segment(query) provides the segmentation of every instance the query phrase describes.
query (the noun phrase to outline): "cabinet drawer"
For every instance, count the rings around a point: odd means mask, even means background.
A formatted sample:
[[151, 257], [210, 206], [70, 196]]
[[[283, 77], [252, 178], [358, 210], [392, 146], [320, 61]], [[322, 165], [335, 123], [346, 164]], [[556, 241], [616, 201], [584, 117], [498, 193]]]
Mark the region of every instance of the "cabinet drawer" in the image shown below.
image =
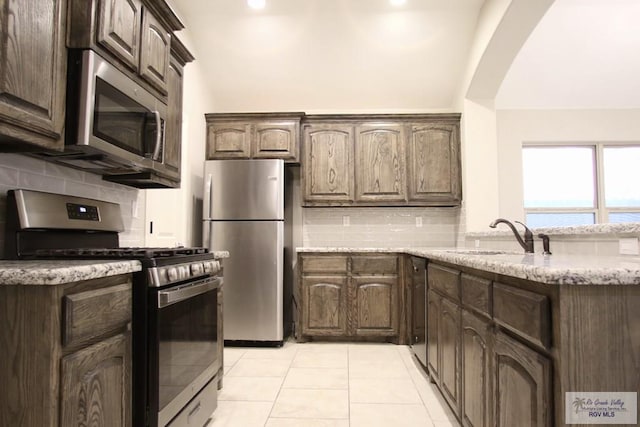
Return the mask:
[[460, 272], [458, 271], [437, 265], [429, 264], [427, 273], [428, 279], [428, 285], [430, 289], [436, 290], [452, 298], [458, 302], [460, 298], [459, 280]]
[[476, 311], [480, 314], [490, 317], [491, 315], [490, 299], [491, 291], [491, 281], [466, 274], [461, 274], [461, 296], [463, 305]]
[[550, 311], [548, 299], [546, 296], [523, 290], [514, 288], [500, 283], [494, 283], [493, 290], [494, 312], [494, 317], [497, 323], [506, 328], [524, 337], [537, 345], [548, 348], [550, 345]]
[[63, 296], [63, 345], [76, 344], [126, 325], [131, 319], [132, 302], [131, 287], [131, 281], [99, 289], [86, 291]]
[[323, 274], [340, 273], [347, 273], [347, 256], [302, 256], [302, 273], [319, 273]]
[[355, 274], [381, 274], [396, 275], [398, 270], [397, 268], [398, 260], [398, 256], [354, 256], [352, 259], [352, 272]]

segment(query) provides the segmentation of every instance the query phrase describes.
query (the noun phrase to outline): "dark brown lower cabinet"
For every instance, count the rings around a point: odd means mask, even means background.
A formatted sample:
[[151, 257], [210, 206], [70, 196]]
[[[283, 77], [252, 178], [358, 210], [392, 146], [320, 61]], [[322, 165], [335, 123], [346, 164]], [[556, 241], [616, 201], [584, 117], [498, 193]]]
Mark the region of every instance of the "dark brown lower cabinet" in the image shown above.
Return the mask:
[[438, 341], [438, 335], [440, 320], [440, 315], [441, 297], [433, 291], [428, 290], [427, 309], [427, 366], [432, 381], [438, 384], [440, 375], [439, 372]]
[[401, 257], [396, 254], [356, 253], [303, 253], [298, 256], [298, 263], [300, 274], [297, 291], [299, 303], [297, 321], [298, 340], [329, 338], [351, 338], [359, 340], [391, 341], [402, 344], [406, 341], [405, 315], [406, 311], [400, 306], [404, 305]]
[[51, 427], [91, 426], [96, 427], [130, 427], [131, 420], [131, 274], [122, 275], [58, 285], [0, 285], [0, 349], [0, 382], [4, 390], [0, 393], [0, 426]]
[[129, 387], [131, 367], [130, 346], [130, 333], [120, 334], [64, 357], [61, 362], [62, 383], [61, 388], [61, 426], [124, 426], [129, 423], [130, 409], [130, 396]]
[[[428, 322], [427, 327], [428, 369], [432, 380], [438, 387], [454, 413], [464, 427], [551, 427], [551, 385], [552, 377], [551, 362], [539, 345], [546, 342], [548, 330], [542, 327], [537, 334], [530, 331], [532, 325], [549, 325], [551, 321], [548, 297], [529, 290], [519, 289], [499, 283], [498, 291], [506, 289], [525, 300], [539, 304], [532, 308], [523, 309], [522, 304], [507, 298], [497, 298], [495, 282], [451, 267], [430, 262], [428, 266]], [[530, 321], [523, 320], [527, 316], [531, 317]]]
[[551, 420], [552, 411], [551, 406], [551, 364], [549, 359], [505, 334], [497, 332], [495, 343], [494, 355], [495, 373], [495, 427], [511, 427], [516, 425], [523, 427], [544, 427], [552, 425]]
[[463, 309], [462, 314], [462, 379], [461, 423], [466, 427], [491, 427], [491, 411], [491, 345], [490, 336], [492, 332], [490, 322]]
[[378, 335], [382, 336], [397, 335], [398, 331], [398, 281], [397, 277], [365, 277], [352, 277], [352, 284], [355, 294], [353, 309], [353, 330], [357, 336], [369, 336]]
[[460, 308], [460, 306], [443, 297], [441, 304], [439, 337], [440, 365], [440, 373], [441, 389], [445, 398], [448, 402], [455, 413], [459, 414], [460, 392], [460, 383], [459, 379], [460, 371]]
[[347, 336], [346, 304], [347, 300], [347, 276], [335, 276], [314, 276], [302, 278], [301, 287], [303, 305], [302, 314], [302, 334], [318, 336]]

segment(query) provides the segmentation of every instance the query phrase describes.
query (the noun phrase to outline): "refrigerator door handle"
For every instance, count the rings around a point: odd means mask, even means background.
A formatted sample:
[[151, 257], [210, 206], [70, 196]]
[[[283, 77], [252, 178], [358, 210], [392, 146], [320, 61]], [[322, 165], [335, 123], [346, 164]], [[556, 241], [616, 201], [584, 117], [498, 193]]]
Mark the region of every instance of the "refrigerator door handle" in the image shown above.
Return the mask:
[[209, 221], [211, 220], [211, 202], [212, 182], [211, 184], [212, 175], [208, 174], [204, 181], [204, 189], [203, 212], [203, 247], [211, 249], [210, 242], [211, 244], [211, 225]]
[[204, 193], [203, 202], [203, 221], [211, 220], [211, 207], [212, 185], [212, 174], [207, 174], [204, 181], [204, 188], [203, 195]]
[[207, 248], [212, 251], [211, 244], [211, 222], [209, 221], [203, 221], [203, 247]]

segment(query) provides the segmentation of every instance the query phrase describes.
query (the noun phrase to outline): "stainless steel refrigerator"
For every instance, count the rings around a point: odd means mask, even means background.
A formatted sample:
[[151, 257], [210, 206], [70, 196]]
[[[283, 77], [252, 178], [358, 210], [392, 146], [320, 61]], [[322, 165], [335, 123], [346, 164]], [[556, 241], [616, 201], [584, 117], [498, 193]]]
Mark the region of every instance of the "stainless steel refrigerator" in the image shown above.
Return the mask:
[[223, 292], [224, 340], [227, 345], [240, 344], [281, 345], [289, 330], [291, 319], [291, 288], [290, 271], [285, 265], [290, 256], [290, 233], [289, 223], [285, 224], [285, 194], [285, 170], [283, 161], [274, 159], [254, 160], [211, 160], [205, 162], [204, 174], [203, 223], [203, 244], [212, 250], [227, 250], [231, 256], [223, 261], [224, 288]]

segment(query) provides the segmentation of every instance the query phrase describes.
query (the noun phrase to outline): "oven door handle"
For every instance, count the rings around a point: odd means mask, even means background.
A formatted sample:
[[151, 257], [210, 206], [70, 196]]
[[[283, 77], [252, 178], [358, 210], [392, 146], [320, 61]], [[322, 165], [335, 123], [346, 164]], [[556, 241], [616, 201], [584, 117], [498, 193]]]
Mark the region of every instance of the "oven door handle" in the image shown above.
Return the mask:
[[221, 276], [213, 279], [207, 279], [188, 285], [169, 290], [158, 292], [158, 307], [161, 308], [196, 296], [221, 287], [223, 280]]

